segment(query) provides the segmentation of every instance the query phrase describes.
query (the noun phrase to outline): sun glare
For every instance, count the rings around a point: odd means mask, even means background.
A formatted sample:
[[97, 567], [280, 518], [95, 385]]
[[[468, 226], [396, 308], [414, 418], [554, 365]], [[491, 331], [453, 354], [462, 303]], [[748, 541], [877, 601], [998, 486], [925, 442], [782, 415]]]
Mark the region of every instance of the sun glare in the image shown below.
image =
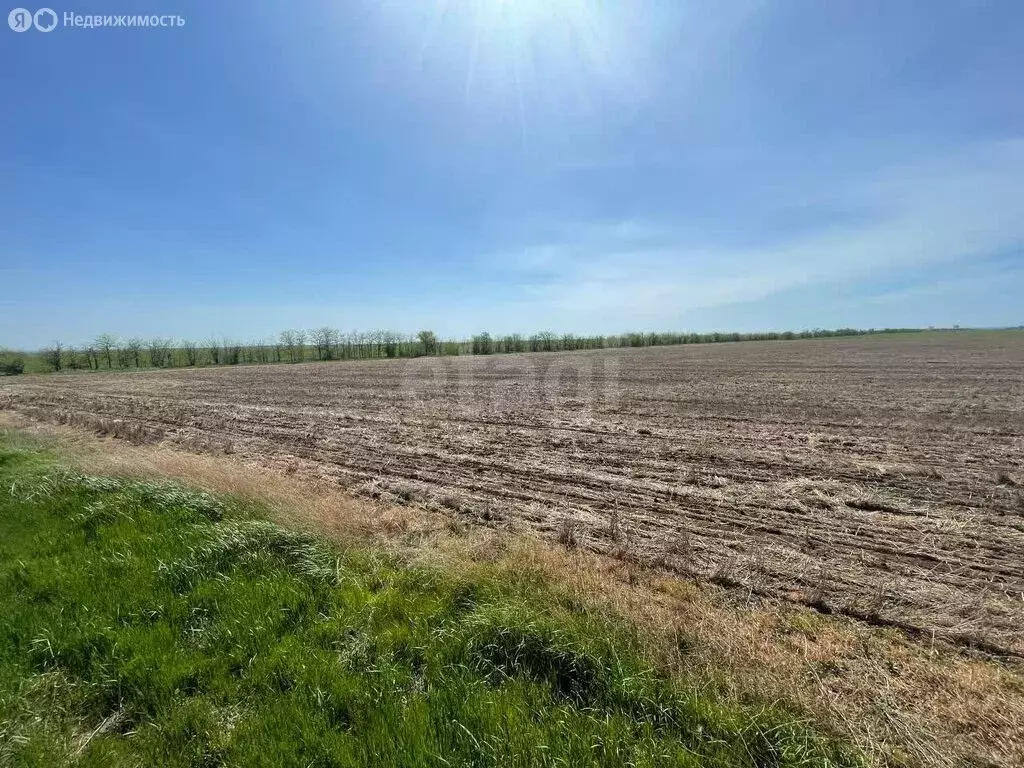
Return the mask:
[[499, 135], [505, 130], [518, 130], [524, 151], [556, 153], [584, 129], [597, 125], [609, 102], [625, 104], [645, 87], [638, 74], [637, 55], [643, 51], [637, 14], [627, 6], [613, 5], [601, 0], [425, 0], [421, 5], [399, 0], [385, 0], [377, 9], [383, 9], [396, 31], [402, 30], [408, 50], [413, 51], [413, 83], [426, 96], [443, 104], [451, 120], [459, 122], [473, 136]]

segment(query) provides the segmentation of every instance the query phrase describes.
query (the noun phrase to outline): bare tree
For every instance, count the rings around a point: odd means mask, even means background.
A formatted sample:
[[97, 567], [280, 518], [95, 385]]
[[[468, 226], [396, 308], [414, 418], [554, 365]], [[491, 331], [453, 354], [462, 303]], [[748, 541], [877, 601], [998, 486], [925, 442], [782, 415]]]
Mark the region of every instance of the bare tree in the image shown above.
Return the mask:
[[310, 338], [316, 349], [317, 358], [321, 360], [332, 360], [336, 357], [336, 353], [341, 337], [341, 332], [334, 328], [325, 326], [310, 332]]
[[90, 370], [99, 370], [100, 363], [99, 353], [94, 343], [83, 346], [83, 354], [85, 357], [87, 365]]
[[223, 342], [224, 358], [224, 362], [229, 365], [237, 365], [240, 360], [242, 348], [239, 343], [228, 339], [224, 339]]
[[143, 339], [137, 337], [133, 337], [126, 342], [125, 348], [128, 353], [129, 358], [136, 368], [140, 368], [140, 363], [141, 353], [144, 347]]
[[386, 330], [382, 332], [384, 356], [388, 358], [396, 357], [398, 348], [399, 338], [398, 334], [390, 330]]
[[131, 352], [126, 346], [123, 345], [116, 347], [118, 366], [123, 369], [128, 367], [131, 363]]
[[259, 359], [259, 362], [264, 363], [270, 363], [270, 349], [273, 344], [269, 344], [264, 340], [257, 341], [257, 347]]
[[154, 338], [148, 343], [148, 347], [150, 358], [150, 362], [153, 367], [168, 367], [171, 362], [171, 355], [172, 339]]
[[316, 354], [318, 360], [330, 360], [331, 346], [333, 329], [326, 326], [310, 331], [310, 338], [315, 348]]
[[106, 362], [107, 370], [112, 368], [113, 353], [118, 347], [118, 341], [117, 337], [111, 334], [104, 333], [97, 337], [94, 343], [96, 347], [103, 356]]
[[190, 367], [195, 366], [197, 361], [197, 345], [194, 341], [188, 340], [182, 340], [181, 345], [185, 357], [186, 365]]
[[317, 360], [323, 360], [327, 359], [327, 348], [329, 344], [329, 329], [324, 328], [313, 329], [309, 331], [309, 338], [314, 347]]
[[280, 337], [281, 344], [287, 351], [290, 362], [299, 362], [303, 360], [305, 355], [306, 332], [302, 330], [289, 329], [281, 332]]
[[220, 364], [220, 343], [216, 338], [210, 337], [206, 343], [208, 354], [211, 362], [214, 366]]
[[296, 353], [296, 332], [290, 329], [280, 332], [280, 342], [287, 352], [290, 361], [295, 363], [297, 358]]
[[42, 351], [43, 357], [49, 366], [55, 371], [61, 371], [63, 366], [63, 345], [59, 340], [55, 340], [51, 345]]
[[74, 346], [70, 346], [65, 350], [63, 363], [64, 367], [71, 370], [78, 370], [85, 367], [85, 362], [84, 358]]

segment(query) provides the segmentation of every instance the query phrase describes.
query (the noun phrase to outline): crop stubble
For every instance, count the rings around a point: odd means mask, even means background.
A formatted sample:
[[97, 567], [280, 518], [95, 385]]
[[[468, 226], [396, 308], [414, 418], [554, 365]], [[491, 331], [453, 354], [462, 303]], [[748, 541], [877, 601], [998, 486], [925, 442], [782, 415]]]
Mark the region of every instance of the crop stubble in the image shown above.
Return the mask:
[[479, 524], [532, 529], [564, 542], [654, 564], [687, 577], [713, 580], [755, 594], [774, 595], [1004, 654], [1024, 656], [1024, 332], [923, 334], [891, 337], [718, 344], [603, 351], [27, 377], [0, 383], [0, 406], [46, 421], [74, 424], [136, 439], [158, 439], [191, 450], [233, 452], [244, 460], [394, 500], [426, 504]]

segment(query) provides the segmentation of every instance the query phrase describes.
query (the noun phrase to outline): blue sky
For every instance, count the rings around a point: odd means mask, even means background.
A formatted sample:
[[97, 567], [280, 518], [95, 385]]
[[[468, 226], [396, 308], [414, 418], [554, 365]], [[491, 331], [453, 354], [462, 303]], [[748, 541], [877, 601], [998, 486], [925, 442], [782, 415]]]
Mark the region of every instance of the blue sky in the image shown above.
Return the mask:
[[347, 2], [112, 2], [53, 5], [55, 11], [85, 14], [175, 13], [187, 19], [184, 28], [0, 30], [0, 345], [35, 348], [52, 340], [78, 344], [102, 332], [143, 336], [263, 338], [289, 327], [432, 329], [446, 336], [513, 331], [619, 332], [630, 329], [745, 330], [848, 326], [999, 325], [1024, 323], [1024, 6], [1019, 2], [728, 2], [563, 0], [351, 0]]

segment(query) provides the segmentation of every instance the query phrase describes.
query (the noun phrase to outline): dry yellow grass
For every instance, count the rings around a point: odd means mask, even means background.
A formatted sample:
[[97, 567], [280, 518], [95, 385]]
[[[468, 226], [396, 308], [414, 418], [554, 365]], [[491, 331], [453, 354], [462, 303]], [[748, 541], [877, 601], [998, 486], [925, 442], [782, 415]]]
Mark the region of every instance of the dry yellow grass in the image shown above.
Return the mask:
[[823, 615], [785, 601], [759, 599], [742, 590], [730, 590], [669, 577], [624, 557], [618, 559], [565, 548], [523, 532], [511, 533], [456, 525], [443, 513], [413, 506], [396, 506], [354, 498], [328, 486], [244, 464], [238, 457], [198, 455], [156, 446], [133, 446], [118, 440], [100, 439], [71, 428], [39, 425], [0, 411], [0, 426], [15, 427], [57, 438], [62, 453], [86, 471], [176, 478], [219, 492], [236, 494], [265, 503], [281, 523], [315, 530], [345, 545], [378, 546], [422, 564], [467, 571], [485, 567], [538, 575], [580, 599], [631, 619], [643, 633], [654, 652], [731, 697], [779, 700], [806, 713], [814, 722], [847, 735], [881, 763], [929, 766], [981, 765], [1024, 766], [1024, 672], [1018, 662], [1008, 663], [843, 618]]

